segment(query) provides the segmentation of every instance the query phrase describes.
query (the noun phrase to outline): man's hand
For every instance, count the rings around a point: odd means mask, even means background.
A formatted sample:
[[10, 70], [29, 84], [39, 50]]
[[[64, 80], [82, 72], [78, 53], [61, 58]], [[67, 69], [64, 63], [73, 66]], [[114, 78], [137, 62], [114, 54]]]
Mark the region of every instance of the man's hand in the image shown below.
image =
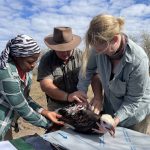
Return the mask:
[[40, 113], [48, 119], [52, 121], [52, 122], [57, 124], [58, 125], [64, 125], [64, 122], [60, 121], [59, 122], [59, 118], [63, 117], [55, 112], [53, 112], [46, 110], [44, 110]]
[[80, 91], [75, 91], [77, 92], [70, 93], [68, 96], [68, 101], [71, 102], [75, 101], [81, 103], [87, 103], [87, 96], [84, 92]]

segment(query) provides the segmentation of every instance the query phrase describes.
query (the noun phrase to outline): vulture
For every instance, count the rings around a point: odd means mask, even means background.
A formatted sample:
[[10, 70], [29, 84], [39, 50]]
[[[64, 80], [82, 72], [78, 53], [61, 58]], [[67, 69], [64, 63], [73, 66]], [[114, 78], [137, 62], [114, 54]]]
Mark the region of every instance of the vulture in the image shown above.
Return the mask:
[[73, 127], [75, 131], [82, 133], [95, 133], [93, 132], [99, 133], [104, 133], [102, 132], [101, 132], [101, 128], [105, 129], [105, 131], [108, 131], [113, 137], [115, 133], [114, 124], [114, 120], [111, 116], [107, 114], [99, 115], [96, 114], [92, 111], [85, 105], [73, 104], [70, 105], [65, 107], [58, 110], [58, 113], [62, 115], [61, 121], [63, 121], [68, 124], [72, 126]]

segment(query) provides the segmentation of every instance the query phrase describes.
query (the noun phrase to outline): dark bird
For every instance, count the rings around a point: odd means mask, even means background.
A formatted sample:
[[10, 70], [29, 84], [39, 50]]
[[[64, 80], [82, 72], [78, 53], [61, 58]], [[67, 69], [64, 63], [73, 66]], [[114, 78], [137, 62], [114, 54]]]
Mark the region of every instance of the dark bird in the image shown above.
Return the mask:
[[90, 133], [94, 132], [101, 133], [100, 129], [103, 128], [107, 131], [113, 136], [115, 133], [114, 126], [113, 128], [114, 121], [112, 117], [110, 115], [106, 114], [105, 114], [101, 116], [96, 114], [92, 111], [88, 109], [88, 107], [84, 105], [72, 104], [70, 105], [65, 107], [58, 110], [58, 113], [62, 115], [62, 116], [61, 120], [70, 125], [74, 127], [75, 131], [77, 131], [83, 133]]

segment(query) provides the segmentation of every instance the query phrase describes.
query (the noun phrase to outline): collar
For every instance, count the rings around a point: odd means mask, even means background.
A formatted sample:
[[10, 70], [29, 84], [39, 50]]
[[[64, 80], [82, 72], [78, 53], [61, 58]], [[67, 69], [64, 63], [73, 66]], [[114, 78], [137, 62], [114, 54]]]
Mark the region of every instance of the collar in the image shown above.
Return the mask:
[[21, 79], [25, 82], [26, 78], [26, 73], [23, 72], [19, 65], [15, 63], [16, 67], [18, 71], [18, 73]]
[[111, 59], [109, 60], [119, 60], [123, 57], [126, 50], [128, 39], [128, 38], [125, 34], [121, 34], [121, 41], [120, 46], [116, 53], [111, 56], [107, 56]]
[[132, 45], [133, 41], [132, 42], [129, 38], [128, 41], [125, 53], [124, 57], [124, 61], [130, 63], [132, 63], [134, 58], [134, 55], [131, 49], [132, 49]]

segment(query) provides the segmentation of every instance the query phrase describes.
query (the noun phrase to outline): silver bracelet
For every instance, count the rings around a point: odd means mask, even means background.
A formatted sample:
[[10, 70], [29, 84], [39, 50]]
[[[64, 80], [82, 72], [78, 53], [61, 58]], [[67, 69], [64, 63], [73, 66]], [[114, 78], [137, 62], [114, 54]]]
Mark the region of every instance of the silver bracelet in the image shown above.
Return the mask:
[[70, 94], [66, 93], [64, 99], [66, 101], [68, 101], [68, 97], [69, 95]]
[[44, 109], [45, 108], [40, 108], [38, 111], [39, 114], [41, 114]]

